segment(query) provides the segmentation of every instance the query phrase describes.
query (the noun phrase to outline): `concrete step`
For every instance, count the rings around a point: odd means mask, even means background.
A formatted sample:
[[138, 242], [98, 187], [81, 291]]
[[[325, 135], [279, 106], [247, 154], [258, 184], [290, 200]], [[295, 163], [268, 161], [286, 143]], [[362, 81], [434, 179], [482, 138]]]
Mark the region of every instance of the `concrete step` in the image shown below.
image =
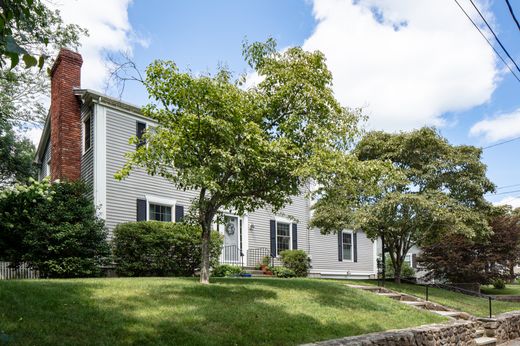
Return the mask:
[[451, 317], [455, 318], [460, 316], [462, 314], [459, 312], [455, 311], [451, 311], [433, 310], [427, 310], [433, 313], [435, 313], [439, 315], [447, 317]]
[[476, 338], [474, 339], [477, 346], [482, 346], [486, 345], [489, 346], [493, 346], [497, 344], [497, 342], [496, 338], [488, 337], [483, 336], [483, 337]]
[[411, 301], [401, 300], [401, 302], [408, 305], [417, 306], [426, 306], [427, 304], [426, 302], [418, 301]]
[[381, 292], [376, 294], [378, 294], [378, 295], [394, 299], [399, 300], [400, 300], [402, 296], [401, 294], [393, 293], [389, 293]]
[[485, 336], [485, 330], [483, 329], [479, 329], [477, 330], [476, 330], [475, 334], [475, 338], [479, 338], [480, 337]]

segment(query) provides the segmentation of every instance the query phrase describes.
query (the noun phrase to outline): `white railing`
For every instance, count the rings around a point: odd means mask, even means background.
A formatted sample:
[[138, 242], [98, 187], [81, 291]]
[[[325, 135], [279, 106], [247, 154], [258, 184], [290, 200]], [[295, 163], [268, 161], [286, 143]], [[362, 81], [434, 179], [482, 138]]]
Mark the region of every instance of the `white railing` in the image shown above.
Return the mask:
[[0, 280], [15, 279], [34, 279], [39, 278], [38, 272], [28, 267], [25, 263], [21, 264], [18, 268], [13, 268], [9, 267], [9, 262], [0, 262]]

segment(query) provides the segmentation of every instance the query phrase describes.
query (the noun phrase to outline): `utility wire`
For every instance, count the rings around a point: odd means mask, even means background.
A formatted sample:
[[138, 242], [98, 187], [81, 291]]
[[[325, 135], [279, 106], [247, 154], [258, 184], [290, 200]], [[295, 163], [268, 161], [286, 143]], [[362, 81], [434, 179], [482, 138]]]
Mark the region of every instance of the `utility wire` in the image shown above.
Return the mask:
[[510, 0], [505, 0], [506, 3], [508, 7], [510, 13], [518, 28], [520, 31], [520, 24], [515, 15], [511, 5], [509, 1]]
[[519, 137], [512, 138], [512, 139], [501, 142], [488, 146], [482, 148], [482, 150], [488, 149], [491, 148], [504, 144], [514, 141], [518, 140], [520, 139], [520, 135]]
[[513, 187], [520, 186], [520, 184], [511, 184], [513, 185], [509, 185], [501, 186], [496, 188], [497, 190], [507, 188]]
[[517, 81], [520, 83], [520, 79], [509, 65], [493, 45], [482, 31], [480, 28], [473, 20], [466, 11], [460, 4], [457, 0], [454, 0], [455, 2], [465, 15], [479, 32], [496, 54], [510, 71]]
[[493, 35], [500, 46], [509, 58], [513, 63], [519, 72], [520, 72], [520, 68], [516, 63], [509, 53], [496, 34], [483, 15], [475, 4], [473, 0], [469, 0], [482, 19]]
[[497, 193], [491, 193], [487, 195], [491, 195], [489, 196], [493, 195], [494, 196], [507, 194], [520, 192], [520, 190], [512, 190], [514, 191], [509, 191]]

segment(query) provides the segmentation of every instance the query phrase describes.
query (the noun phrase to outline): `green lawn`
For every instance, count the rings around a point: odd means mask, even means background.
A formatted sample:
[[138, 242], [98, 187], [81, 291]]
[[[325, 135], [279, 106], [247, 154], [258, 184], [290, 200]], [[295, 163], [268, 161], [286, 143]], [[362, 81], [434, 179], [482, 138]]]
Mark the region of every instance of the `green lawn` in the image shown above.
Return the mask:
[[[429, 288], [429, 300], [455, 309], [459, 311], [463, 311], [478, 317], [488, 317], [489, 313], [489, 303], [487, 299], [483, 298], [475, 297], [438, 288]], [[425, 297], [425, 288], [421, 286], [409, 284], [402, 284], [398, 285], [392, 282], [387, 281], [385, 287], [390, 289], [409, 294], [415, 295], [424, 299]], [[509, 311], [520, 310], [520, 303], [512, 302], [492, 301], [493, 315]], [[376, 285], [376, 281], [363, 281], [366, 284]], [[349, 283], [359, 284], [359, 281], [352, 281]]]
[[485, 294], [496, 295], [520, 295], [520, 285], [507, 285], [506, 288], [502, 289], [497, 289], [492, 286], [482, 286], [481, 288], [481, 292]]
[[100, 279], [0, 281], [0, 342], [9, 340], [8, 345], [116, 345], [120, 344], [231, 345], [288, 345], [444, 321], [443, 318], [370, 293], [346, 287], [344, 282], [303, 279], [216, 279], [208, 286], [199, 285], [193, 278], [106, 278]]

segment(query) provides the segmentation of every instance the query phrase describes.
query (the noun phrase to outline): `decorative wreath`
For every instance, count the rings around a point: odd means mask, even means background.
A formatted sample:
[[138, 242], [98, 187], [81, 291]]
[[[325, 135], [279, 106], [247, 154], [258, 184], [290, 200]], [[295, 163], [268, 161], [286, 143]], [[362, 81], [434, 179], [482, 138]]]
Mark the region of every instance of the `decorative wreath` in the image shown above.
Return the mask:
[[233, 223], [229, 223], [225, 226], [225, 230], [228, 235], [233, 235], [235, 232], [235, 225]]

